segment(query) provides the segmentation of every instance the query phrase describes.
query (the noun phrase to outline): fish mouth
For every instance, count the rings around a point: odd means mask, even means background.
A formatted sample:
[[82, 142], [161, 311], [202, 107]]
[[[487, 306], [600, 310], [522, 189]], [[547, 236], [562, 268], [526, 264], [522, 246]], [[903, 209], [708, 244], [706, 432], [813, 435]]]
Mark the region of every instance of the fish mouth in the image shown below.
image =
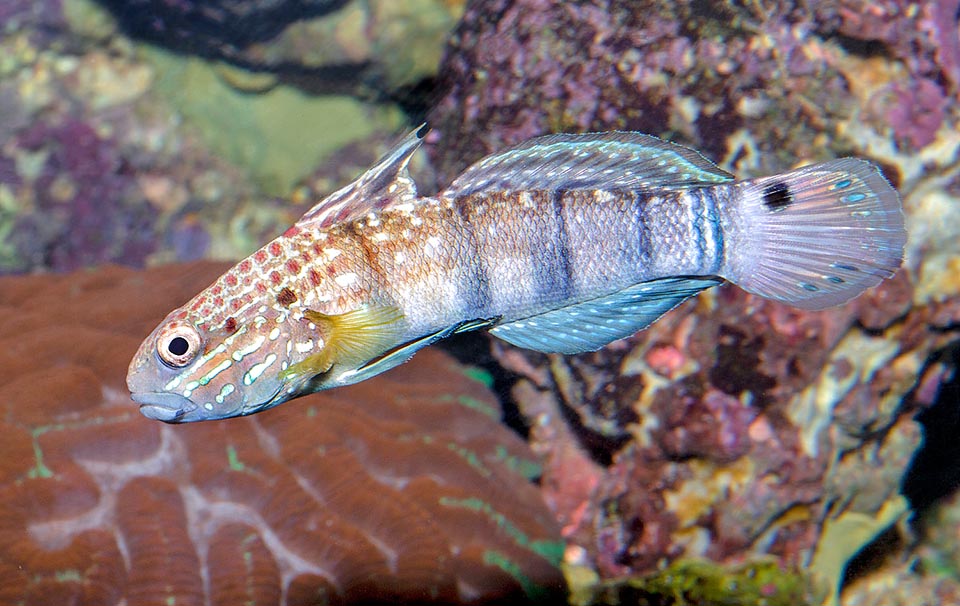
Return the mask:
[[131, 399], [140, 404], [140, 411], [145, 417], [169, 423], [181, 422], [185, 416], [197, 408], [195, 404], [180, 394], [164, 392], [131, 393]]

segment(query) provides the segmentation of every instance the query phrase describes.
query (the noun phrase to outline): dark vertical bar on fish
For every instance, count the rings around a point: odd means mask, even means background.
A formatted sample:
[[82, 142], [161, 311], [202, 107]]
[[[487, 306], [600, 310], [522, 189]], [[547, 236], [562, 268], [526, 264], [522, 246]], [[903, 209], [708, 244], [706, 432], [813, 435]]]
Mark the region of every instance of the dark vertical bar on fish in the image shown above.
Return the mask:
[[727, 279], [753, 294], [807, 309], [822, 309], [848, 300], [893, 274], [901, 262], [906, 235], [898, 194], [871, 163], [851, 158], [832, 160], [779, 174], [740, 181], [696, 152], [640, 133], [559, 134], [537, 138], [477, 161], [435, 197], [421, 197], [407, 171], [407, 162], [423, 141], [415, 130], [354, 182], [325, 198], [289, 229], [229, 271], [169, 317], [146, 339], [129, 367], [128, 385], [143, 414], [163, 421], [180, 422], [251, 414], [308, 392], [352, 384], [393, 368], [427, 345], [458, 331], [482, 328], [514, 345], [543, 352], [574, 354], [595, 350], [644, 328], [690, 297]]

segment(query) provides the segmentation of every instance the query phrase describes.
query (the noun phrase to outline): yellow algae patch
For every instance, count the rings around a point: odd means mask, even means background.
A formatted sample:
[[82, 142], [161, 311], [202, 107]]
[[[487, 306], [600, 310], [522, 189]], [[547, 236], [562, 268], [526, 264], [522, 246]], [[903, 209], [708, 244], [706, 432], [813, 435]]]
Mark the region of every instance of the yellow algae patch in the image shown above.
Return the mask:
[[914, 200], [912, 212], [908, 218], [908, 231], [912, 242], [911, 251], [918, 249], [923, 258], [914, 292], [914, 304], [919, 305], [948, 299], [960, 295], [960, 200], [937, 188]]
[[840, 585], [847, 563], [866, 545], [884, 530], [892, 525], [908, 511], [908, 504], [904, 497], [898, 495], [884, 503], [880, 510], [872, 515], [860, 512], [845, 512], [836, 518], [825, 520], [822, 534], [810, 566], [811, 575], [815, 583], [829, 593], [823, 602], [824, 606], [835, 606], [838, 602]]
[[729, 494], [742, 491], [754, 477], [754, 463], [749, 457], [742, 457], [729, 465], [719, 467], [713, 464], [694, 459], [687, 463], [687, 469], [694, 475], [674, 489], [662, 492], [668, 509], [676, 516], [681, 527], [692, 526], [702, 516], [710, 511], [715, 503]]

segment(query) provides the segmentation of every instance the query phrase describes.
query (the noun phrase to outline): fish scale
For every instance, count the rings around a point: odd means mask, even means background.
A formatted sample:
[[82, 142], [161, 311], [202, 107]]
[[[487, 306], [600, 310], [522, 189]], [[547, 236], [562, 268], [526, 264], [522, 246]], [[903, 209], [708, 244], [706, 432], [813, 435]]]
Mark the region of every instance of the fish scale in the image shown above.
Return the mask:
[[484, 328], [515, 346], [570, 355], [593, 350], [638, 331], [698, 292], [727, 280], [755, 294], [810, 310], [842, 303], [893, 274], [901, 263], [905, 234], [899, 196], [871, 163], [852, 158], [835, 160], [768, 177], [739, 181], [693, 151], [640, 133], [599, 133], [540, 137], [477, 162], [435, 197], [420, 197], [406, 167], [422, 140], [414, 131], [358, 179], [320, 202], [292, 227], [232, 268], [179, 310], [174, 310], [144, 341], [130, 365], [127, 384], [145, 416], [173, 423], [252, 414], [304, 394], [363, 381], [403, 362], [420, 349], [453, 333]]

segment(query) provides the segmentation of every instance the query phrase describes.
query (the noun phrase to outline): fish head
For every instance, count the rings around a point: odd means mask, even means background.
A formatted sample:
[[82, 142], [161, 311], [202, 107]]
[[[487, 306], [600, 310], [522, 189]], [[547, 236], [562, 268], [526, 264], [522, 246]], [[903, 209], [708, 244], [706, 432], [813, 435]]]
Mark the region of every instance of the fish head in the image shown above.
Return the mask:
[[271, 407], [299, 394], [302, 390], [295, 377], [287, 376], [283, 371], [290, 362], [291, 344], [296, 327], [284, 314], [262, 312], [251, 318], [229, 318], [226, 323], [211, 327], [209, 323], [181, 311], [173, 313], [147, 337], [130, 363], [127, 379], [132, 398], [146, 417], [170, 423], [178, 423], [243, 416]]

